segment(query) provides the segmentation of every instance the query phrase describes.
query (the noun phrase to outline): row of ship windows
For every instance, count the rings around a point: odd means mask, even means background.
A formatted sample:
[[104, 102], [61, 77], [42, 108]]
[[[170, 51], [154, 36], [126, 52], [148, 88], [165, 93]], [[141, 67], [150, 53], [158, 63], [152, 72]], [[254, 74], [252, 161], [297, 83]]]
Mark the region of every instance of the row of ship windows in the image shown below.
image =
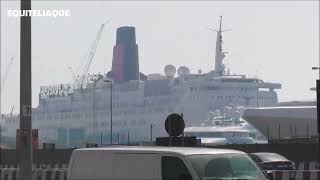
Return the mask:
[[[121, 126], [119, 127], [127, 126], [131, 126], [129, 127], [135, 126], [139, 126], [141, 127], [143, 125], [149, 125], [147, 121], [148, 120], [143, 119], [137, 120], [131, 120], [123, 121], [115, 119], [114, 120], [112, 124], [114, 127]], [[109, 126], [110, 122], [109, 123], [109, 119], [104, 119], [106, 120], [102, 120], [99, 124], [101, 126]], [[97, 124], [96, 125], [92, 124], [92, 126], [96, 126]], [[92, 123], [94, 123], [93, 121]]]
[[[77, 103], [78, 102], [86, 102], [86, 103], [94, 101], [103, 102], [110, 102], [110, 95], [107, 95], [107, 98], [105, 95], [97, 94], [96, 93], [94, 100], [92, 95], [85, 95], [71, 98], [71, 102]], [[70, 103], [70, 99], [57, 99], [51, 98], [53, 99], [43, 99], [41, 102], [44, 104], [50, 104], [54, 103], [59, 104], [66, 103]], [[115, 101], [119, 100], [119, 96], [112, 95], [112, 99]]]
[[[88, 108], [93, 108], [93, 104], [92, 103], [88, 103], [82, 102], [81, 103], [77, 103], [72, 106], [69, 104], [60, 105], [54, 104], [55, 105], [46, 106], [46, 108], [54, 109], [59, 110], [59, 109], [62, 110], [70, 111], [73, 110], [82, 110]], [[110, 108], [110, 101], [108, 104], [97, 102], [95, 102], [95, 109], [99, 110], [108, 109]], [[129, 106], [133, 106], [135, 105], [130, 105], [127, 103], [113, 103], [113, 108], [128, 108]]]
[[[241, 99], [239, 98], [246, 99], [256, 99], [256, 97], [254, 96], [249, 97], [249, 96], [211, 96], [211, 99], [223, 99], [225, 97], [225, 99], [232, 99], [236, 98]], [[276, 99], [273, 97], [269, 97], [259, 96], [259, 99], [272, 100]], [[200, 98], [197, 96], [190, 96], [191, 99], [196, 100]]]
[[[251, 99], [256, 99], [256, 96], [250, 96], [252, 97], [246, 96], [225, 96], [225, 98], [227, 99], [236, 98]], [[262, 99], [273, 99], [275, 98], [271, 97], [260, 96], [257, 98]], [[216, 96], [218, 99], [222, 99], [224, 96]], [[211, 99], [214, 99], [215, 97], [215, 96], [211, 96]]]
[[[93, 116], [92, 113], [78, 113], [72, 112], [74, 113], [62, 113], [54, 115], [44, 115], [46, 114], [38, 115], [34, 115], [33, 118], [35, 120], [45, 120], [43, 119], [49, 120], [53, 120], [72, 119], [87, 119], [92, 117]], [[122, 115], [124, 116], [129, 115], [131, 116], [136, 114], [147, 113], [152, 113], [156, 112], [165, 113], [170, 113], [174, 112], [174, 109], [172, 108], [165, 109], [163, 108], [157, 108], [155, 109], [145, 109], [138, 111], [131, 111], [117, 112], [113, 112], [113, 116], [118, 116]], [[109, 112], [98, 112], [95, 114], [95, 118], [100, 119], [98, 118], [102, 119], [110, 116]]]
[[[148, 124], [146, 120], [142, 119], [141, 120], [137, 120], [121, 121], [116, 121], [118, 120], [113, 121], [112, 125], [115, 127], [120, 126], [118, 127], [128, 126], [132, 127], [133, 126], [140, 126]], [[105, 121], [106, 122], [101, 122], [100, 125], [103, 126], [109, 126], [109, 122]]]
[[[147, 106], [153, 105], [166, 104], [166, 105], [172, 102], [177, 101], [179, 100], [177, 99], [170, 99], [166, 98], [168, 99], [161, 99], [156, 101], [152, 100], [146, 100], [142, 103], [144, 104], [130, 104], [126, 102], [114, 102], [112, 106], [114, 107], [112, 108], [122, 108], [135, 107], [144, 106], [149, 105]], [[57, 109], [67, 109], [80, 110], [86, 108], [93, 108], [93, 105], [91, 101], [91, 103], [79, 102], [81, 103], [76, 103], [75, 106], [71, 107], [70, 104], [61, 105], [57, 105], [49, 106], [50, 108]], [[103, 110], [105, 108], [110, 108], [110, 101], [106, 104], [107, 103], [100, 101], [94, 102], [95, 108], [95, 109], [99, 110]]]
[[[219, 90], [224, 89], [222, 90], [231, 89], [235, 89], [232, 87], [218, 87], [212, 86], [214, 87], [201, 87], [203, 88], [190, 87], [190, 91], [199, 91], [200, 89], [207, 90]], [[256, 90], [256, 88], [238, 88], [238, 92], [239, 90], [242, 91], [246, 91], [244, 92], [251, 90]]]

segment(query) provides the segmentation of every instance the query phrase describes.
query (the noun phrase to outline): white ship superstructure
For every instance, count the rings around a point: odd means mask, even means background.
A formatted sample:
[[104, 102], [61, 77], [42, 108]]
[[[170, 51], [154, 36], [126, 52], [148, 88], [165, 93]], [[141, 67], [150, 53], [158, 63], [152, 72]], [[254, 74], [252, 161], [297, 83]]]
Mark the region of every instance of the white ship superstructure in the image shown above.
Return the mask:
[[[281, 85], [277, 83], [268, 83], [256, 78], [249, 78], [244, 75], [231, 75], [225, 72], [225, 68], [223, 61], [225, 54], [222, 48], [222, 31], [220, 22], [220, 26], [217, 32], [217, 37], [215, 57], [215, 70], [207, 73], [203, 73], [192, 74], [188, 68], [184, 66], [178, 68], [176, 76], [176, 68], [172, 65], [165, 66], [164, 75], [158, 74], [154, 74], [148, 75], [146, 79], [140, 80], [132, 80], [121, 82], [113, 81], [112, 86], [111, 83], [106, 81], [107, 77], [100, 75], [94, 76], [85, 88], [77, 88], [73, 89], [70, 85], [61, 85], [41, 87], [41, 92], [39, 96], [39, 106], [33, 110], [32, 118], [33, 122], [33, 128], [39, 128], [39, 137], [42, 142], [50, 142], [72, 146], [78, 146], [87, 142], [100, 142], [100, 135], [102, 134], [103, 144], [109, 144], [111, 112], [112, 113], [113, 138], [116, 143], [118, 138], [120, 143], [150, 141], [151, 130], [153, 134], [153, 137], [166, 136], [164, 128], [164, 121], [167, 116], [172, 113], [183, 113], [184, 118], [187, 126], [192, 126], [199, 125], [202, 121], [208, 117], [208, 112], [223, 108], [230, 105], [236, 106], [255, 107], [275, 106], [278, 102], [277, 94], [274, 89], [280, 89]], [[112, 96], [112, 112], [111, 108], [111, 94]]]
[[254, 108], [248, 108], [243, 111], [243, 118], [251, 124], [262, 133], [269, 140], [281, 140], [298, 138], [310, 138], [319, 137], [317, 130], [317, 106], [274, 106], [276, 107]]

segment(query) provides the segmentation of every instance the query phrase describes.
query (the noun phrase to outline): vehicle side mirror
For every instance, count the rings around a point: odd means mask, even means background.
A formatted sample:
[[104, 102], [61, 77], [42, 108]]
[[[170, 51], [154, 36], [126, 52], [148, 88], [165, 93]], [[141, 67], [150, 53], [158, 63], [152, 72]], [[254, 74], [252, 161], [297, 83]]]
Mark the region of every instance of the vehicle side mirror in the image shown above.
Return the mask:
[[272, 171], [265, 171], [265, 172], [267, 175], [269, 179], [269, 180], [273, 180], [274, 179], [273, 176]]
[[192, 175], [183, 174], [179, 175], [179, 176], [178, 180], [193, 180], [191, 176]]

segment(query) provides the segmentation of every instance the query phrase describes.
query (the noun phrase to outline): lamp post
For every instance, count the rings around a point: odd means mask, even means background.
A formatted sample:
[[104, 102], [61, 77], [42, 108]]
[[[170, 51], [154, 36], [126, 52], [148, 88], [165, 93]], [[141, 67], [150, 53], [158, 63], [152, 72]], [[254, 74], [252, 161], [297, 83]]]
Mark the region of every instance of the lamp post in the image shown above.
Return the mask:
[[[97, 126], [96, 119], [96, 114], [95, 99], [96, 83], [95, 79], [93, 83], [92, 99], [92, 134], [95, 140], [97, 138], [97, 134], [96, 130]], [[98, 145], [98, 142], [97, 143]]]
[[[92, 140], [92, 142], [98, 144], [99, 142], [99, 135], [97, 131], [98, 125], [96, 113], [96, 92], [97, 88], [96, 83], [98, 82], [96, 78], [98, 77], [94, 74], [95, 75], [89, 75], [89, 79], [92, 81], [93, 81], [92, 98], [91, 97], [92, 101], [92, 135], [94, 140]], [[101, 139], [100, 140], [101, 142]]]
[[258, 86], [257, 91], [256, 98], [257, 96], [256, 102], [256, 106], [258, 109], [259, 105], [259, 88]]
[[0, 154], [1, 156], [1, 152], [2, 146], [1, 147], [2, 141], [2, 128], [1, 130], [2, 126], [2, 116], [0, 112]]
[[317, 122], [318, 136], [319, 142], [320, 144], [320, 68], [318, 67], [312, 67], [312, 70], [319, 70], [319, 78], [317, 81], [316, 79], [316, 84], [317, 100]]
[[150, 137], [151, 143], [153, 140], [153, 130], [154, 124], [152, 122], [150, 125]]
[[[19, 163], [20, 167], [19, 172], [19, 177], [25, 179], [32, 179], [32, 163], [33, 159], [32, 144], [32, 120], [31, 115], [32, 109], [32, 105], [31, 96], [32, 98], [31, 74], [32, 70], [31, 65], [32, 60], [31, 59], [31, 24], [31, 16], [21, 16], [20, 19], [20, 129], [21, 134], [20, 141], [23, 143], [19, 152]], [[21, 10], [31, 10], [31, 0], [21, 0]]]
[[112, 103], [113, 90], [113, 86], [112, 88], [113, 83], [112, 80], [108, 79], [104, 79], [104, 82], [110, 83], [110, 133], [111, 133], [110, 138], [110, 142], [111, 146], [113, 142], [112, 143], [113, 137], [112, 133], [113, 127], [112, 129], [113, 124], [112, 119], [112, 107], [113, 101]]

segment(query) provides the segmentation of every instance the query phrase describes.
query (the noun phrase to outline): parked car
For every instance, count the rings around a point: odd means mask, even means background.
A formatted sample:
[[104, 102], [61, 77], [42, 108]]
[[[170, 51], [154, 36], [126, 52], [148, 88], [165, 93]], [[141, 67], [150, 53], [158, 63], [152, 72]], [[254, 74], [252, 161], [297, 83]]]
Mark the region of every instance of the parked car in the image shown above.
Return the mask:
[[260, 152], [258, 153], [250, 153], [249, 156], [264, 170], [292, 170], [296, 169], [295, 164], [295, 163], [280, 155], [275, 153], [264, 152]]
[[246, 153], [239, 151], [223, 149], [175, 147], [125, 147], [92, 148], [78, 149], [73, 151], [70, 160], [68, 168], [68, 180], [95, 180], [99, 179], [132, 180], [185, 180], [216, 179], [227, 179], [266, 180], [268, 179], [267, 175], [251, 159]]

